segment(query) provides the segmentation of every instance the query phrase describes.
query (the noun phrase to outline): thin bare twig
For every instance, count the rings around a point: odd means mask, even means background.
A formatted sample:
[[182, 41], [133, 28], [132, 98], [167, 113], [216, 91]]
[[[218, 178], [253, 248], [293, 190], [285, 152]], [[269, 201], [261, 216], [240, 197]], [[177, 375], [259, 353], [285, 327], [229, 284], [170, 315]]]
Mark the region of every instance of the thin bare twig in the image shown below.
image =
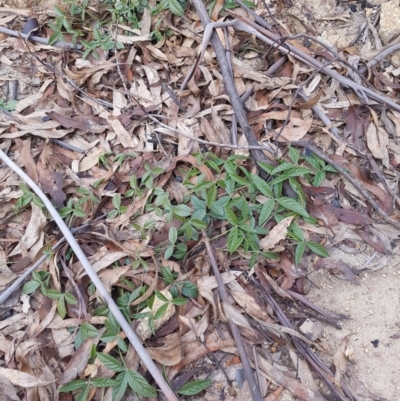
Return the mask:
[[[338, 400], [343, 401], [348, 401], [335, 387], [332, 383], [333, 374], [310, 348], [302, 340], [290, 334], [289, 335], [294, 345], [298, 351], [308, 362], [318, 374]], [[278, 320], [282, 326], [295, 329], [279, 305], [272, 296], [272, 295], [265, 291], [261, 294], [270, 306], [271, 306]], [[253, 277], [251, 280], [257, 287], [261, 286]]]
[[[245, 377], [248, 382], [253, 401], [261, 401], [263, 400], [256, 382], [254, 376], [243, 341], [238, 328], [236, 324], [229, 320], [229, 323], [233, 337], [235, 341], [243, 367]], [[208, 255], [213, 271], [215, 277], [218, 285], [219, 293], [221, 297], [221, 300], [228, 303], [229, 299], [228, 294], [219, 271], [218, 266], [216, 261], [210, 244], [209, 239], [205, 232], [203, 231], [203, 236], [205, 243]]]
[[[24, 39], [28, 39], [41, 44], [48, 45], [49, 40], [48, 39], [23, 33], [16, 31], [0, 26], [0, 32], [16, 37], [20, 37]], [[83, 45], [75, 45], [68, 42], [58, 41], [54, 43], [51, 46], [68, 49], [81, 49]]]

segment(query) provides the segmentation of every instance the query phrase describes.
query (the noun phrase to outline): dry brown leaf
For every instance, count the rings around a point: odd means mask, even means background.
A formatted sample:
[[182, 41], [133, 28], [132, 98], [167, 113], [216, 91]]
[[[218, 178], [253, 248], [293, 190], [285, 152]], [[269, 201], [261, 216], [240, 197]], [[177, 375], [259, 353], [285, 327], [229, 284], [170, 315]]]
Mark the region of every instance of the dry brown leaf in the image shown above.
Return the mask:
[[377, 197], [383, 208], [388, 214], [392, 213], [392, 202], [390, 196], [381, 188], [376, 184], [366, 178], [355, 164], [351, 163], [343, 157], [336, 155], [331, 155], [331, 159], [350, 171], [352, 175], [363, 183], [363, 187]]
[[65, 128], [71, 128], [78, 129], [86, 133], [92, 132], [93, 133], [103, 133], [109, 126], [106, 119], [98, 117], [92, 115], [86, 116], [80, 116], [68, 117], [52, 111], [45, 114], [49, 117], [49, 118], [56, 121]]
[[305, 119], [296, 118], [292, 117], [281, 133], [281, 137], [282, 137], [288, 141], [297, 141], [303, 138], [307, 133], [311, 127], [313, 121], [312, 117]]
[[24, 388], [28, 388], [41, 386], [45, 386], [51, 383], [50, 381], [45, 381], [41, 380], [36, 377], [18, 370], [4, 368], [0, 367], [0, 377], [4, 378], [9, 381], [14, 385], [19, 386]]
[[234, 299], [244, 310], [248, 314], [259, 319], [264, 320], [265, 318], [265, 312], [261, 309], [259, 305], [254, 298], [245, 292], [241, 291], [237, 291], [231, 290], [230, 293]]
[[294, 217], [291, 216], [284, 219], [271, 229], [268, 235], [260, 240], [260, 245], [262, 249], [266, 251], [272, 249], [277, 243], [286, 238], [287, 230], [291, 223]]
[[[28, 175], [32, 178], [35, 183], [38, 183], [38, 174], [34, 160], [31, 154], [31, 139], [27, 139], [23, 141], [21, 152], [21, 158], [23, 165], [25, 168]], [[18, 144], [20, 140], [16, 140], [17, 145]]]
[[1, 393], [5, 400], [20, 401], [20, 399], [17, 394], [17, 390], [14, 387], [11, 382], [4, 377], [0, 377], [0, 385]]
[[19, 243], [13, 250], [10, 254], [10, 256], [16, 255], [22, 253], [24, 257], [30, 249], [29, 256], [32, 261], [39, 250], [42, 248], [44, 239], [43, 227], [45, 226], [46, 222], [46, 218], [41, 208], [33, 203], [32, 202], [31, 207], [32, 211], [30, 220], [24, 234]]
[[225, 315], [228, 320], [234, 323], [239, 326], [246, 328], [252, 331], [251, 325], [250, 325], [248, 321], [239, 310], [232, 305], [228, 302], [222, 301], [223, 310]]
[[164, 366], [173, 366], [177, 364], [181, 361], [183, 357], [182, 352], [182, 344], [181, 337], [179, 333], [174, 333], [159, 340], [162, 344], [160, 347], [147, 347], [146, 349], [152, 359], [156, 360], [159, 363]]
[[75, 380], [77, 376], [81, 376], [83, 373], [89, 360], [91, 352], [93, 345], [97, 345], [106, 329], [104, 328], [99, 331], [97, 336], [91, 338], [87, 338], [84, 342], [75, 352], [69, 361], [67, 365], [59, 382], [63, 384]]
[[378, 136], [376, 127], [374, 123], [370, 122], [365, 135], [366, 135], [367, 143], [368, 147], [372, 154], [374, 158], [380, 159], [384, 159], [385, 157], [383, 150], [380, 145], [380, 142]]
[[324, 259], [319, 259], [315, 265], [315, 269], [317, 270], [322, 268], [330, 270], [336, 270], [340, 272], [346, 279], [352, 282], [355, 282], [356, 277], [353, 272], [350, 266], [342, 261], [331, 258], [322, 258]]
[[62, 191], [64, 181], [62, 173], [53, 171], [51, 165], [45, 166], [40, 159], [37, 164], [37, 169], [39, 176], [39, 182], [41, 187], [44, 192], [50, 195], [53, 204], [58, 207], [62, 207], [66, 198], [66, 194]]
[[103, 283], [108, 293], [111, 293], [111, 290], [114, 284], [118, 282], [121, 277], [121, 276], [125, 275], [128, 271], [132, 269], [132, 266], [128, 265], [124, 266], [110, 269], [107, 269], [100, 272], [99, 276]]

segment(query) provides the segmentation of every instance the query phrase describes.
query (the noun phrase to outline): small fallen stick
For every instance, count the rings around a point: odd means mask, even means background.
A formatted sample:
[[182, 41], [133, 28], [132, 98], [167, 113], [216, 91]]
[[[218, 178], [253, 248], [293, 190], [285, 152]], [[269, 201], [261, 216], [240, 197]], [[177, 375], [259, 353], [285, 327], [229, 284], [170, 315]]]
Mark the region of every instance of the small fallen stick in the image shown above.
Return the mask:
[[[257, 386], [255, 378], [253, 373], [243, 341], [238, 328], [236, 324], [229, 320], [229, 324], [231, 329], [232, 335], [235, 341], [243, 367], [245, 377], [248, 382], [249, 388], [252, 395], [253, 401], [262, 401], [263, 399], [259, 390]], [[223, 282], [222, 277], [219, 271], [218, 266], [213, 253], [207, 234], [203, 231], [203, 236], [211, 266], [212, 266], [214, 275], [216, 279], [220, 296], [223, 302], [229, 302], [228, 293]]]
[[124, 332], [140, 358], [166, 397], [168, 401], [178, 401], [177, 397], [165, 380], [163, 376], [145, 349], [135, 333], [104, 286], [104, 285], [91, 265], [87, 258], [69, 229], [52, 204], [42, 191], [30, 177], [19, 167], [0, 149], [0, 159], [10, 168], [33, 190], [43, 203], [56, 223], [84, 268], [98, 292], [108, 306], [110, 311], [117, 321]]
[[[11, 36], [18, 37], [36, 42], [41, 44], [48, 45], [49, 39], [36, 36], [35, 36], [16, 31], [0, 26], [0, 32], [7, 34]], [[82, 49], [83, 45], [75, 45], [68, 42], [58, 41], [54, 43], [51, 46], [62, 48], [71, 49]]]

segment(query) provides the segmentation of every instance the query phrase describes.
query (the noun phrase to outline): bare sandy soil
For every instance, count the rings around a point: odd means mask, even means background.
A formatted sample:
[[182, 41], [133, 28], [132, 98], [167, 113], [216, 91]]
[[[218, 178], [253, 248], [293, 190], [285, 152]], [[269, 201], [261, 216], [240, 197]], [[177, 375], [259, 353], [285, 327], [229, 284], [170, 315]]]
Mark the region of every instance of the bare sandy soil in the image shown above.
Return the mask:
[[[339, 279], [324, 272], [315, 273], [315, 279], [321, 289], [314, 288], [309, 295], [314, 302], [331, 310], [348, 315], [350, 319], [342, 322], [342, 331], [326, 326], [324, 337], [333, 353], [341, 342], [348, 336], [348, 347], [351, 347], [353, 354], [349, 356], [350, 366], [368, 389], [390, 400], [400, 400], [400, 366], [399, 362], [400, 348], [400, 263], [398, 255], [400, 249], [395, 249], [396, 254], [388, 258], [387, 265], [378, 271], [364, 271], [355, 284]], [[356, 269], [361, 269], [372, 253], [367, 252], [359, 255], [351, 255], [345, 254], [337, 255], [342, 260]]]
[[[348, 357], [348, 371], [358, 381], [364, 384], [365, 388], [377, 396], [391, 401], [400, 400], [400, 295], [399, 291], [400, 283], [400, 247], [397, 246], [389, 257], [378, 254], [374, 260], [376, 264], [385, 264], [380, 270], [366, 270], [359, 275], [355, 283], [337, 277], [326, 271], [316, 271], [310, 277], [316, 285], [312, 289], [308, 296], [315, 304], [335, 312], [347, 315], [350, 319], [341, 321], [342, 330], [324, 324], [324, 332], [321, 338], [321, 342], [327, 345], [330, 354], [334, 355], [342, 343], [348, 339], [346, 350]], [[366, 252], [355, 255], [350, 255], [340, 251], [333, 251], [334, 257], [341, 260], [357, 270], [362, 270], [373, 253], [369, 248]], [[290, 401], [296, 399], [287, 394], [282, 394], [280, 401]], [[380, 399], [376, 397], [370, 398], [365, 391], [363, 400]], [[381, 258], [385, 258], [386, 263], [382, 263]], [[373, 263], [367, 266], [373, 269]]]

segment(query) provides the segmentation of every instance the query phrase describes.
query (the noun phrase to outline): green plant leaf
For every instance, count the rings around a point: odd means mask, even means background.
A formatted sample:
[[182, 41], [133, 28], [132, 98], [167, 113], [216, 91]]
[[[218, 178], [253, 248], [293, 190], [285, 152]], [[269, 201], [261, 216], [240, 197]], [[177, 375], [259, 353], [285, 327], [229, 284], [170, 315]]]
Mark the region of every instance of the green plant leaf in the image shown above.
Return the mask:
[[261, 210], [259, 217], [259, 226], [262, 226], [268, 220], [271, 215], [273, 210], [274, 210], [275, 204], [275, 200], [273, 199], [269, 199], [269, 200], [265, 202]]
[[300, 158], [300, 152], [296, 149], [292, 147], [289, 147], [289, 156], [292, 162], [297, 165]]
[[255, 184], [257, 188], [263, 195], [268, 197], [270, 198], [274, 198], [274, 194], [271, 188], [267, 183], [267, 182], [257, 175], [255, 174], [251, 174], [252, 180], [254, 184]]
[[291, 198], [285, 197], [281, 197], [283, 198], [278, 198], [276, 199], [277, 203], [278, 203], [285, 208], [298, 214], [304, 217], [309, 217], [308, 213], [307, 212], [303, 206], [295, 200]]
[[238, 225], [238, 221], [237, 217], [233, 211], [233, 210], [227, 207], [225, 207], [225, 213], [226, 219], [230, 224], [234, 226]]
[[169, 230], [169, 240], [172, 246], [173, 245], [176, 243], [178, 236], [178, 232], [176, 227], [175, 226], [171, 226]]
[[209, 209], [213, 205], [216, 199], [217, 193], [217, 188], [215, 184], [208, 189], [208, 190], [206, 194], [207, 205]]
[[331, 172], [336, 173], [338, 172], [335, 168], [330, 165], [326, 165], [323, 169], [323, 171], [327, 172]]
[[56, 300], [61, 298], [65, 296], [64, 295], [58, 291], [54, 289], [48, 289], [44, 295], [50, 298], [51, 299]]
[[296, 236], [299, 241], [304, 241], [304, 235], [303, 231], [297, 224], [292, 222], [290, 226], [290, 228], [295, 236]]
[[200, 210], [205, 210], [206, 208], [206, 202], [205, 202], [197, 197], [198, 196], [192, 195], [191, 198], [191, 202], [195, 211]]
[[57, 390], [60, 392], [70, 392], [79, 389], [88, 384], [88, 381], [86, 380], [75, 380], [62, 386]]
[[30, 281], [24, 284], [23, 289], [23, 293], [29, 295], [36, 291], [39, 287], [41, 284], [40, 282], [33, 280]]
[[293, 163], [285, 162], [284, 162], [280, 164], [280, 165], [276, 167], [272, 170], [271, 175], [277, 175], [277, 174], [292, 168], [295, 167]]
[[172, 210], [175, 215], [181, 217], [186, 217], [191, 215], [191, 208], [188, 206], [183, 204], [179, 204], [181, 205], [174, 206]]
[[118, 362], [119, 361], [110, 355], [101, 352], [97, 352], [97, 356], [100, 361], [101, 362], [109, 369], [110, 369], [115, 372], [121, 372], [125, 370], [125, 368]]
[[167, 298], [159, 291], [155, 290], [155, 293], [156, 297], [162, 301], [167, 303], [168, 302], [169, 302], [168, 298]]
[[328, 257], [330, 256], [326, 249], [323, 246], [316, 242], [306, 242], [306, 244], [310, 249], [311, 251], [320, 256], [324, 257]]
[[66, 292], [65, 294], [65, 298], [66, 302], [72, 305], [76, 305], [78, 302], [78, 301], [75, 296], [70, 293]]
[[297, 244], [295, 252], [295, 265], [297, 266], [300, 262], [302, 258], [305, 251], [306, 246], [305, 242], [301, 242]]
[[57, 300], [57, 311], [61, 318], [64, 319], [66, 316], [66, 309], [64, 296]]
[[89, 394], [90, 390], [90, 386], [88, 385], [77, 395], [76, 400], [77, 401], [87, 401]]
[[166, 260], [170, 259], [170, 258], [172, 255], [174, 251], [174, 247], [175, 246], [172, 245], [168, 246], [168, 247], [164, 253], [164, 257]]
[[180, 388], [177, 392], [180, 394], [189, 396], [191, 395], [195, 395], [202, 391], [208, 387], [209, 387], [211, 383], [211, 379], [206, 379], [204, 380], [200, 380], [194, 381], [187, 383]]
[[175, 306], [179, 306], [183, 305], [187, 303], [187, 300], [185, 298], [177, 297], [173, 299], [172, 302]]
[[189, 281], [184, 281], [182, 288], [182, 295], [183, 295], [189, 298], [194, 298], [198, 296], [198, 290], [196, 286], [196, 285]]
[[120, 209], [121, 203], [121, 195], [118, 193], [114, 195], [112, 199], [112, 203], [114, 207], [118, 210]]
[[199, 230], [203, 230], [207, 228], [207, 223], [204, 222], [204, 221], [197, 219], [193, 219], [193, 217], [190, 221], [190, 224], [195, 228]]
[[128, 369], [127, 374], [128, 383], [131, 388], [133, 392], [144, 397], [148, 397], [153, 398], [157, 396], [157, 391], [138, 373]]
[[240, 185], [247, 187], [249, 185], [249, 181], [246, 179], [237, 175], [238, 174], [229, 174], [230, 178], [231, 178]]
[[171, 271], [168, 267], [162, 267], [161, 272], [163, 279], [167, 285], [172, 284], [174, 281], [174, 277]]
[[154, 320], [158, 320], [159, 319], [165, 314], [167, 309], [168, 309], [168, 303], [164, 303], [166, 304], [161, 305], [157, 310], [154, 315]]
[[84, 322], [83, 324], [82, 322], [81, 329], [82, 333], [86, 340], [87, 337], [88, 338], [94, 337], [98, 334], [98, 330], [92, 325], [90, 323]]
[[265, 171], [269, 174], [274, 170], [274, 166], [271, 165], [267, 163], [263, 162], [258, 162], [258, 165]]
[[227, 240], [227, 246], [228, 252], [232, 253], [238, 249], [238, 248], [241, 244], [243, 242], [244, 236], [239, 234], [239, 229], [235, 226], [229, 233]]
[[314, 177], [313, 182], [312, 180], [312, 184], [315, 188], [316, 187], [320, 186], [323, 181], [324, 180], [326, 175], [325, 171], [318, 171]]
[[117, 217], [119, 213], [119, 211], [115, 209], [113, 210], [112, 210], [108, 213], [107, 217], [111, 219]]
[[86, 212], [83, 209], [79, 208], [75, 208], [73, 212], [73, 214], [76, 218], [77, 217], [81, 218], [86, 216]]
[[117, 385], [113, 386], [112, 399], [114, 401], [120, 401], [124, 395], [126, 391], [128, 384], [128, 370], [125, 370], [116, 376], [115, 380], [117, 381]]
[[128, 350], [128, 348], [124, 340], [119, 336], [117, 338], [117, 344], [119, 348], [122, 352], [127, 352]]
[[97, 388], [112, 387], [118, 384], [116, 380], [108, 378], [95, 378], [90, 380], [90, 385]]

